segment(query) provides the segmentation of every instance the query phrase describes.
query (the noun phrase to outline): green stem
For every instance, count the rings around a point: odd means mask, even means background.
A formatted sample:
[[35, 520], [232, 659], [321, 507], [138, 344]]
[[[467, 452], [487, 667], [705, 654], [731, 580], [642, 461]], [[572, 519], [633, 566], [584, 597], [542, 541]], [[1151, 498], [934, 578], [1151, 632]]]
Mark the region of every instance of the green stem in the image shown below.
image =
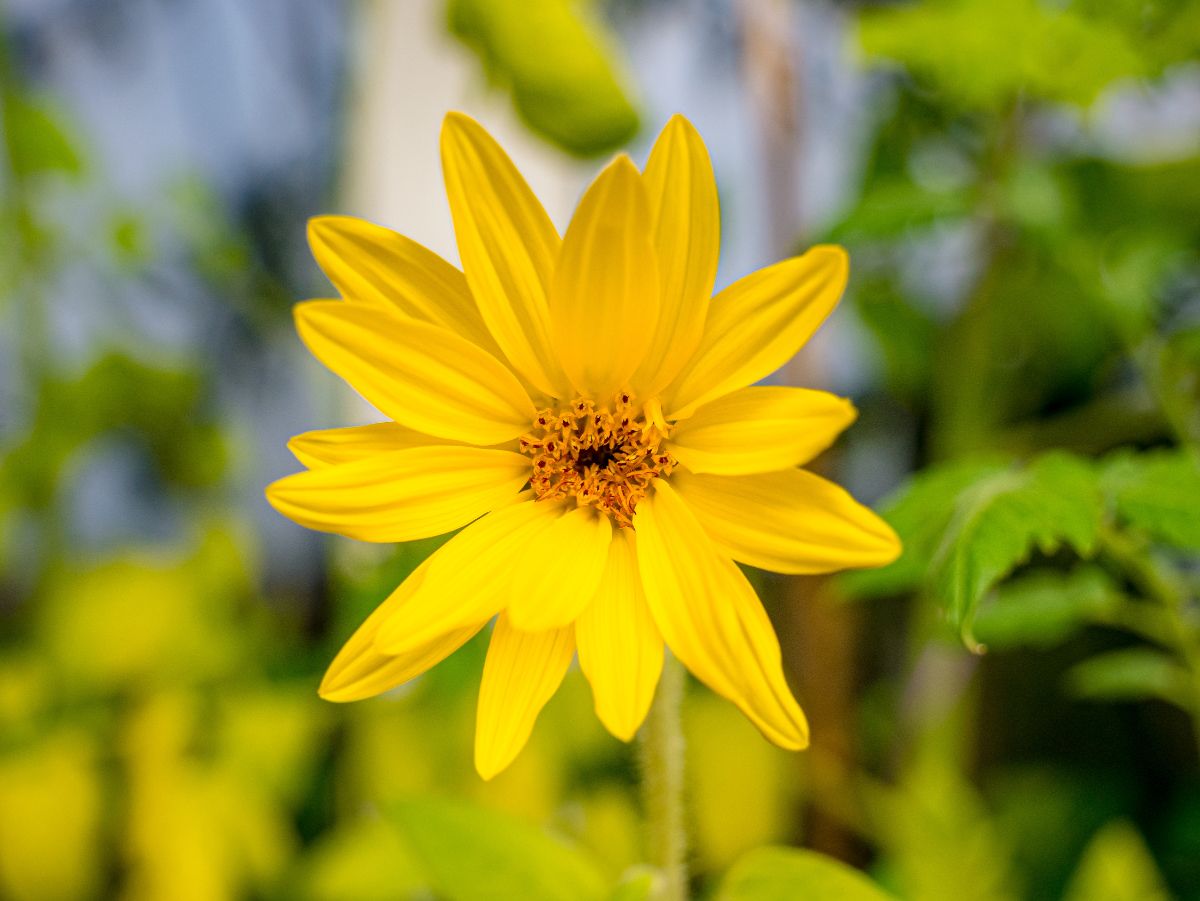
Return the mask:
[[641, 734], [642, 787], [650, 848], [650, 860], [663, 874], [663, 883], [655, 901], [688, 901], [688, 883], [686, 862], [687, 844], [684, 816], [684, 741], [681, 718], [684, 677], [681, 665], [667, 652], [656, 696]]
[[1101, 534], [1101, 547], [1104, 554], [1121, 568], [1124, 573], [1146, 598], [1157, 603], [1163, 614], [1165, 628], [1158, 639], [1171, 648], [1190, 676], [1190, 703], [1186, 712], [1191, 716], [1198, 753], [1200, 750], [1200, 636], [1192, 623], [1188, 621], [1188, 594], [1181, 584], [1165, 575], [1144, 545], [1111, 528], [1105, 528]]

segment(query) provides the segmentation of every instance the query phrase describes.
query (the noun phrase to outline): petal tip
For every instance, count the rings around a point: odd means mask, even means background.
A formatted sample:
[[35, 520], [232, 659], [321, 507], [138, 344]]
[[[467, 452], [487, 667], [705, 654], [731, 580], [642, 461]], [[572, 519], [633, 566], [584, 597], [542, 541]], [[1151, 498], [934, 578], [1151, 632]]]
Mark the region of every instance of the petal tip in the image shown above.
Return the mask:
[[597, 709], [596, 714], [598, 718], [612, 736], [625, 743], [630, 743], [636, 736], [642, 720], [628, 721], [609, 715], [607, 716]]
[[[264, 489], [264, 496], [268, 503], [277, 511], [286, 515], [281, 505], [286, 505], [282, 495], [286, 488], [285, 484], [292, 476], [286, 476], [267, 485]], [[292, 443], [289, 442], [289, 449]]]
[[786, 705], [791, 710], [785, 710], [786, 721], [776, 724], [777, 732], [766, 736], [772, 743], [785, 750], [792, 751], [802, 751], [810, 747], [810, 730], [806, 715], [796, 702], [791, 698], [791, 704]]
[[476, 758], [475, 763], [475, 767], [478, 774], [483, 781], [489, 782], [505, 768], [503, 767], [495, 767], [489, 763], [485, 763]]
[[595, 178], [580, 202], [579, 209], [584, 209], [584, 202], [587, 194], [593, 194], [592, 203], [596, 203], [596, 197], [613, 190], [627, 196], [635, 195], [630, 202], [637, 203], [640, 207], [648, 202], [645, 197], [641, 173], [632, 159], [627, 153], [622, 152], [616, 155]]
[[478, 121], [465, 112], [460, 110], [450, 110], [445, 115], [443, 119], [443, 129], [450, 127], [469, 127], [472, 125], [478, 125]]
[[794, 738], [789, 736], [786, 741], [776, 741], [777, 746], [784, 750], [796, 752], [807, 750], [810, 746], [810, 738], [806, 730], [802, 733], [798, 733]]
[[869, 507], [863, 507], [869, 518], [863, 525], [874, 540], [870, 549], [864, 549], [864, 560], [858, 565], [863, 568], [879, 568], [895, 562], [903, 553], [903, 542], [889, 522]]
[[345, 703], [360, 699], [349, 690], [351, 686], [344, 681], [344, 670], [334, 662], [326, 672], [317, 690], [318, 696], [323, 700], [334, 703]]
[[516, 752], [508, 754], [501, 754], [493, 747], [487, 746], [477, 738], [475, 747], [474, 760], [475, 770], [484, 781], [490, 781], [506, 769], [515, 758]]
[[848, 275], [850, 262], [849, 255], [845, 248], [839, 245], [831, 244], [819, 244], [810, 248], [803, 256], [823, 258], [831, 267], [839, 271], [843, 278]]
[[[286, 448], [294, 458], [308, 469], [313, 469], [318, 462], [315, 457], [306, 451], [310, 440], [303, 434], [294, 436], [287, 441]], [[274, 483], [266, 487], [264, 492], [270, 502], [270, 493]]]
[[484, 126], [476, 119], [463, 111], [453, 110], [447, 113], [443, 119], [440, 137], [443, 146], [449, 141], [458, 136], [464, 136], [469, 140], [482, 134], [490, 138]]
[[389, 230], [359, 217], [343, 214], [321, 214], [308, 218], [306, 225], [306, 232], [310, 247], [326, 244], [339, 233], [354, 232], [389, 232]]
[[878, 566], [886, 566], [898, 560], [903, 554], [903, 544], [899, 537], [889, 524], [881, 519], [880, 521], [886, 530], [886, 534], [883, 539]]
[[310, 244], [314, 242], [314, 238], [319, 238], [324, 234], [336, 229], [340, 223], [353, 218], [348, 216], [335, 214], [319, 214], [308, 218], [306, 225], [306, 231]]
[[333, 217], [325, 215], [319, 215], [308, 218], [306, 225], [306, 235], [309, 246], [315, 250], [318, 245], [322, 242], [322, 234], [328, 227], [328, 220]]
[[303, 329], [311, 328], [316, 320], [321, 318], [328, 310], [331, 305], [343, 303], [342, 301], [327, 299], [315, 299], [303, 301], [294, 305], [292, 309], [293, 319], [296, 327], [303, 337]]
[[663, 129], [663, 135], [677, 135], [687, 141], [699, 141], [703, 146], [703, 142], [698, 130], [690, 120], [681, 113], [675, 112], [668, 120]]
[[629, 176], [639, 176], [639, 171], [636, 165], [628, 153], [620, 152], [613, 159], [609, 166], [609, 168], [619, 171], [624, 175]]

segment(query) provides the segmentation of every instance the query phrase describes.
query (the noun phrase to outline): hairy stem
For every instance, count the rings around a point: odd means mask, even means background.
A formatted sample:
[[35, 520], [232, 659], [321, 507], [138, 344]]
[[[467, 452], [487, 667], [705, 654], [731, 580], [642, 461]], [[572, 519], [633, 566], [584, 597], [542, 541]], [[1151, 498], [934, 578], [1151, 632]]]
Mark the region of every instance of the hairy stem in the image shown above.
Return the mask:
[[641, 734], [642, 787], [650, 850], [650, 860], [663, 874], [663, 883], [656, 901], [686, 901], [688, 896], [686, 859], [687, 843], [684, 815], [684, 742], [681, 720], [684, 674], [680, 665], [668, 652], [653, 705]]

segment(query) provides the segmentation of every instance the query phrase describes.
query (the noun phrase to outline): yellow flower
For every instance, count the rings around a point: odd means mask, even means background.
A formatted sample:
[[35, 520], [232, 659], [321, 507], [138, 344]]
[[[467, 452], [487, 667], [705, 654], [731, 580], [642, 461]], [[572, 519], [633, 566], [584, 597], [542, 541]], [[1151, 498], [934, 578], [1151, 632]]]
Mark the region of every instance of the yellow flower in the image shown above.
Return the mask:
[[442, 160], [463, 272], [403, 236], [352, 218], [324, 217], [310, 223], [315, 258], [345, 299], [308, 301], [295, 308], [299, 333], [311, 351], [391, 420], [372, 425], [304, 433], [288, 445], [307, 469], [268, 488], [271, 504], [302, 525], [367, 541], [401, 542], [462, 529], [413, 573], [364, 623], [335, 658], [319, 690], [330, 701], [352, 701], [387, 691], [437, 664], [496, 617], [479, 695], [475, 758], [481, 776], [491, 778], [515, 758], [576, 653], [594, 692], [596, 713], [613, 735], [629, 741], [646, 715], [662, 668], [664, 642], [698, 679], [738, 706], [769, 740], [794, 750], [808, 744], [808, 726], [783, 677], [779, 642], [756, 594], [734, 561], [784, 573], [816, 573], [888, 563], [899, 554], [899, 541], [885, 523], [834, 484], [798, 468], [828, 446], [856, 415], [850, 402], [817, 390], [749, 386], [781, 367], [816, 330], [842, 295], [849, 267], [843, 249], [824, 245], [749, 275], [711, 298], [720, 241], [717, 193], [707, 152], [693, 126], [677, 115], [659, 136], [643, 173], [621, 154], [588, 187], [563, 238], [508, 157], [476, 121], [451, 112], [442, 130]]

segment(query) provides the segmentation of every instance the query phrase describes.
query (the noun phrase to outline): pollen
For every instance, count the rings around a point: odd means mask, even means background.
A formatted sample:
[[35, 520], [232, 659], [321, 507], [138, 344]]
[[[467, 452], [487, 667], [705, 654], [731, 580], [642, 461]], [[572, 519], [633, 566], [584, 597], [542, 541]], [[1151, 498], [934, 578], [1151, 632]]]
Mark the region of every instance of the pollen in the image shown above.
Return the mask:
[[656, 477], [669, 475], [677, 463], [664, 446], [670, 428], [656, 402], [650, 402], [639, 409], [631, 395], [623, 391], [604, 407], [587, 398], [578, 398], [559, 408], [539, 411], [533, 420], [533, 429], [519, 440], [520, 451], [532, 457], [531, 487], [539, 499], [575, 499], [579, 505], [592, 506], [608, 515], [619, 526], [632, 528], [634, 511]]

